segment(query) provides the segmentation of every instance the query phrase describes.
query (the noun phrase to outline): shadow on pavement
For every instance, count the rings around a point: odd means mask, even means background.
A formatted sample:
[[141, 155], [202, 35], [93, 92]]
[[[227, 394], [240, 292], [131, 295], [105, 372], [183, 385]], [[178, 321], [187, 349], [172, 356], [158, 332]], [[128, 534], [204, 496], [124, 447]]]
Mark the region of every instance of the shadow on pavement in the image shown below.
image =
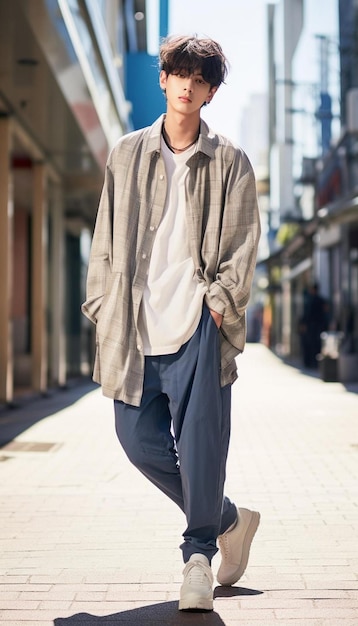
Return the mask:
[[214, 591], [214, 598], [227, 598], [240, 596], [259, 595], [264, 593], [263, 591], [249, 588], [239, 587], [234, 586], [232, 587], [217, 586]]
[[46, 395], [22, 397], [14, 402], [11, 407], [5, 406], [0, 408], [0, 448], [10, 442], [23, 432], [41, 420], [52, 415], [57, 412], [70, 406], [87, 394], [98, 388], [98, 385], [94, 383], [91, 379], [87, 378], [70, 382], [66, 387], [49, 391]]
[[[88, 624], [88, 626], [110, 626], [114, 624], [131, 624], [134, 626], [156, 626], [160, 624], [167, 626], [181, 626], [198, 624], [199, 622], [208, 626], [225, 626], [225, 622], [221, 618], [215, 611], [211, 612], [191, 611], [193, 612], [178, 612], [178, 601], [170, 601], [133, 609], [106, 616], [96, 616], [85, 613], [80, 613], [71, 617], [65, 618], [56, 618], [54, 621], [54, 626], [83, 626]], [[214, 598], [227, 598], [237, 596], [257, 595], [264, 593], [261, 591], [240, 587], [221, 587], [217, 586], [214, 591]]]
[[348, 392], [358, 394], [358, 383], [343, 383], [345, 388]]
[[54, 621], [54, 626], [111, 626], [114, 624], [131, 624], [134, 626], [156, 626], [159, 624], [166, 626], [182, 626], [202, 623], [208, 626], [225, 626], [224, 622], [215, 611], [211, 612], [178, 612], [178, 601], [171, 601], [138, 608], [106, 616], [98, 616], [82, 613], [66, 618], [56, 618]]
[[[308, 368], [303, 366], [299, 361], [299, 360], [281, 356], [274, 353], [272, 353], [280, 359], [282, 363], [300, 372], [302, 375], [318, 379], [323, 381], [323, 377], [319, 367], [315, 368]], [[358, 380], [356, 383], [355, 381], [349, 382], [342, 381], [338, 380], [331, 380], [325, 382], [336, 382], [342, 384], [347, 392], [358, 394]]]

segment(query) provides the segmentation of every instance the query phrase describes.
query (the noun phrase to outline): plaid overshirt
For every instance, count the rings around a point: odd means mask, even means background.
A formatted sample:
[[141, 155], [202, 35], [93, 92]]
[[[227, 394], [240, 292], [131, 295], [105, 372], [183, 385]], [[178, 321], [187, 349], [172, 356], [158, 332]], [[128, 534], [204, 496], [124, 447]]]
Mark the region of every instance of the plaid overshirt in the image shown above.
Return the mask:
[[[144, 361], [141, 338], [138, 329], [138, 317], [154, 240], [164, 209], [167, 190], [166, 172], [160, 149], [161, 131], [163, 120], [162, 115], [152, 126], [124, 135], [109, 154], [93, 237], [87, 279], [87, 295], [82, 311], [96, 326], [96, 351], [93, 379], [101, 384], [104, 395], [136, 406], [140, 405], [143, 385]], [[224, 316], [220, 330], [221, 348], [221, 385], [231, 383], [237, 378], [235, 358], [244, 348], [246, 333], [245, 312], [249, 299], [260, 233], [260, 223], [254, 174], [247, 156], [227, 139], [210, 131], [205, 122], [201, 120], [197, 151], [186, 161], [189, 168], [186, 184], [188, 234], [196, 279], [205, 282], [207, 289], [205, 300], [208, 306]]]

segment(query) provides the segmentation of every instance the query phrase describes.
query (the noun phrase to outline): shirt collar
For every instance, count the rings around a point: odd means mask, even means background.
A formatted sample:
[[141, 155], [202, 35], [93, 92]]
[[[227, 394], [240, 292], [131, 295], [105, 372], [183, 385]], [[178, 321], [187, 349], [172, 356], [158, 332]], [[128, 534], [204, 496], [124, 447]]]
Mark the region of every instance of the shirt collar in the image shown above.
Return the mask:
[[[218, 137], [209, 128], [205, 121], [201, 118], [200, 123], [200, 132], [198, 140], [198, 145], [196, 153], [201, 152], [205, 154], [210, 158], [214, 158], [215, 148], [218, 143]], [[160, 152], [160, 144], [162, 127], [165, 115], [163, 114], [149, 127], [146, 141], [145, 152]]]

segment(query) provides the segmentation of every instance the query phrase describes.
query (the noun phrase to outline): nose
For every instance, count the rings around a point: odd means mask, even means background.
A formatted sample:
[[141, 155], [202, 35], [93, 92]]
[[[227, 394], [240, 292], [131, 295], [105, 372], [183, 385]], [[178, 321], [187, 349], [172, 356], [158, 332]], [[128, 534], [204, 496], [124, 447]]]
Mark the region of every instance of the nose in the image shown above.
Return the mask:
[[184, 88], [186, 91], [191, 93], [193, 90], [193, 81], [192, 77], [188, 77], [186, 83], [185, 87]]

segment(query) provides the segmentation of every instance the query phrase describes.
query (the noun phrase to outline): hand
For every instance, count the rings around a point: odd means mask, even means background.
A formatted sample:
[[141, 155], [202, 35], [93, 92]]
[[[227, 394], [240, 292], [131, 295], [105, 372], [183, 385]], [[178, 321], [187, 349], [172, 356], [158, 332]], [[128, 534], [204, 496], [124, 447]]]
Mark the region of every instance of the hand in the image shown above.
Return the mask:
[[211, 316], [212, 316], [217, 327], [218, 328], [220, 328], [222, 323], [223, 317], [224, 316], [211, 309], [209, 309], [210, 311]]

